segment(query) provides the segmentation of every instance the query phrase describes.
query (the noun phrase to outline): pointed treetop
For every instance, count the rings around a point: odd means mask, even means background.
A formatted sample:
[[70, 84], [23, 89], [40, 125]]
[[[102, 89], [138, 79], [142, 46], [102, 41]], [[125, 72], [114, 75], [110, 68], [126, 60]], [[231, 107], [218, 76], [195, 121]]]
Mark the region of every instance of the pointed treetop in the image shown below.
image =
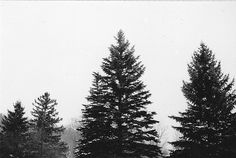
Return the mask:
[[22, 109], [23, 112], [24, 109], [21, 104], [21, 101], [15, 101], [17, 102], [13, 105], [15, 110], [16, 111], [20, 109]]
[[212, 62], [215, 61], [215, 56], [209, 48], [205, 43], [201, 42], [200, 45], [200, 46], [197, 51], [194, 51], [194, 54], [192, 58], [194, 63], [195, 60], [196, 61], [208, 62]]
[[[122, 30], [118, 30], [120, 31], [118, 32], [116, 37], [114, 37], [117, 43], [117, 45], [111, 45], [111, 47], [109, 48], [111, 52], [117, 54], [115, 53], [123, 54], [126, 49], [128, 49], [129, 45], [130, 45], [129, 41], [125, 39], [125, 36], [123, 31]], [[132, 46], [132, 48], [131, 51], [133, 48]]]
[[124, 32], [120, 29], [117, 34], [117, 37], [114, 38], [119, 42], [117, 43], [124, 43], [125, 39], [125, 37]]
[[43, 96], [46, 98], [48, 98], [50, 96], [49, 92], [45, 92]]

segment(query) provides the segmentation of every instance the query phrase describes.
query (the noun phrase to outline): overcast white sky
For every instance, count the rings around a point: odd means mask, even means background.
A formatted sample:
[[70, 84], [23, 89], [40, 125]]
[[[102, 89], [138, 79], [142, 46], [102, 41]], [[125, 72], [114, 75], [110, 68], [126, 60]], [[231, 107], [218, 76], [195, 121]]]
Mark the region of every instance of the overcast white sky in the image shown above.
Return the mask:
[[187, 68], [194, 50], [198, 48], [201, 41], [205, 42], [216, 55], [217, 59], [221, 61], [223, 72], [230, 74], [231, 79], [236, 76], [236, 2], [150, 2], [52, 2], [38, 2], [0, 2], [0, 112], [6, 114], [7, 109], [11, 109], [14, 102], [20, 100], [26, 109], [28, 117], [33, 107], [31, 102], [46, 91], [51, 92], [51, 97], [57, 99], [59, 104], [57, 108], [64, 123], [70, 122], [71, 118], [78, 118], [81, 114], [81, 109], [92, 83], [92, 72], [101, 70], [100, 66], [103, 58], [109, 55], [108, 47], [115, 42], [114, 37], [120, 28], [124, 31], [127, 38], [136, 50], [135, 55], [141, 55], [140, 59], [146, 67], [146, 71], [142, 79], [152, 94], [151, 99], [153, 103], [149, 109], [156, 111], [158, 115], [156, 117], [163, 126], [169, 126], [174, 123], [168, 116], [175, 115], [186, 108], [186, 101], [181, 91], [182, 81], [188, 79]]

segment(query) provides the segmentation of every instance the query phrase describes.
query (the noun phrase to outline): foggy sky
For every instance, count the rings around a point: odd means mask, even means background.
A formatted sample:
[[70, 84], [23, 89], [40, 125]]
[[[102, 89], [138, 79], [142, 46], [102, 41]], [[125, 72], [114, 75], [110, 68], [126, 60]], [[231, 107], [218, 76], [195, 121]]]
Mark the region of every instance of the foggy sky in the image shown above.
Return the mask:
[[[162, 126], [171, 131], [170, 126], [175, 123], [167, 117], [171, 115], [175, 115], [186, 108], [186, 101], [181, 91], [182, 80], [188, 80], [187, 67], [193, 53], [199, 47], [201, 42], [206, 43], [215, 54], [217, 60], [221, 61], [223, 73], [230, 74], [231, 79], [235, 78], [236, 74], [236, 2], [130, 2], [33, 2], [0, 2], [0, 113], [6, 114], [8, 109], [12, 110], [14, 104], [18, 99], [25, 108], [28, 116], [33, 107], [32, 102], [46, 91], [50, 93], [52, 98], [57, 99], [59, 116], [63, 118], [63, 123], [69, 123], [72, 118], [79, 118], [81, 114], [81, 109], [92, 83], [92, 72], [101, 70], [102, 59], [109, 56], [108, 47], [115, 42], [114, 37], [121, 28], [124, 32], [126, 37], [135, 48], [135, 56], [140, 55], [140, 59], [146, 68], [142, 79], [152, 94], [151, 98], [152, 104], [149, 109], [157, 112], [156, 119], [160, 121]], [[173, 130], [170, 138], [174, 137]]]

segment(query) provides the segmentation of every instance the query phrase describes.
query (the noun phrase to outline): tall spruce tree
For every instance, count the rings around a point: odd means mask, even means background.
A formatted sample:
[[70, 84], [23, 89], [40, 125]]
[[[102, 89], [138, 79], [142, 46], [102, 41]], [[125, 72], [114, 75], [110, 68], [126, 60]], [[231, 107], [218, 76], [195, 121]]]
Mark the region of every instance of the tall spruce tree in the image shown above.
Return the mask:
[[226, 149], [222, 142], [224, 142], [228, 135], [235, 135], [235, 130], [228, 130], [235, 128], [233, 123], [235, 120], [235, 113], [232, 112], [236, 103], [236, 96], [235, 91], [233, 88], [234, 81], [229, 81], [229, 75], [224, 75], [221, 71], [221, 64], [215, 60], [215, 57], [210, 49], [206, 45], [202, 43], [197, 51], [194, 52], [192, 59], [193, 60], [188, 66], [188, 71], [190, 78], [190, 82], [184, 82], [182, 89], [184, 95], [188, 101], [188, 106], [185, 112], [180, 112], [180, 116], [170, 116], [175, 120], [180, 123], [181, 126], [173, 128], [179, 131], [182, 135], [179, 140], [171, 143], [178, 149], [172, 154], [174, 157], [203, 158], [236, 157], [233, 153]]
[[116, 38], [117, 44], [110, 47], [110, 56], [103, 59], [102, 68], [104, 74], [102, 75], [94, 74], [95, 79], [92, 90], [90, 92], [90, 96], [86, 99], [88, 99], [89, 104], [84, 106], [83, 113], [82, 128], [77, 129], [82, 132], [83, 139], [79, 145], [78, 150], [82, 149], [80, 154], [77, 154], [77, 157], [96, 157], [100, 158], [104, 157], [115, 158], [127, 157], [132, 158], [146, 157], [145, 156], [152, 158], [160, 156], [160, 148], [158, 147], [159, 139], [157, 131], [154, 129], [154, 125], [159, 122], [152, 117], [157, 113], [147, 111], [146, 107], [152, 103], [148, 100], [151, 95], [149, 91], [145, 89], [145, 85], [139, 78], [144, 74], [145, 69], [139, 60], [139, 56], [137, 57], [134, 56], [134, 47], [130, 48], [129, 43], [125, 38], [123, 32], [119, 31]]
[[34, 107], [32, 114], [34, 118], [31, 121], [31, 128], [32, 126], [31, 136], [34, 144], [32, 144], [32, 150], [36, 150], [33, 153], [35, 154], [31, 157], [48, 158], [53, 158], [66, 155], [67, 148], [66, 144], [62, 141], [61, 140], [61, 135], [65, 128], [61, 125], [60, 127], [58, 124], [62, 119], [58, 117], [58, 112], [57, 112], [55, 107], [57, 104], [56, 100], [50, 98], [50, 94], [46, 92], [41, 96], [35, 100], [35, 103], [33, 103]]
[[28, 122], [27, 117], [23, 116], [25, 115], [24, 109], [21, 105], [21, 102], [17, 101], [13, 106], [14, 106], [14, 111], [9, 111], [8, 109], [8, 113], [6, 117], [5, 115], [2, 120], [1, 131], [0, 153], [0, 157], [4, 158], [8, 158], [12, 157], [17, 158], [26, 158], [27, 153], [26, 152], [27, 134], [29, 126]]

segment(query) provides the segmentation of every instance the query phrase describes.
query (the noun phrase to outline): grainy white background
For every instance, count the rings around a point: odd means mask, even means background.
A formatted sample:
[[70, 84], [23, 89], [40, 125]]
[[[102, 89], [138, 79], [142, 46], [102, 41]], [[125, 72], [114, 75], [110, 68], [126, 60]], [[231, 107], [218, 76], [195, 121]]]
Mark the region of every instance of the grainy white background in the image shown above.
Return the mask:
[[7, 114], [7, 109], [11, 109], [14, 102], [20, 100], [25, 108], [29, 117], [32, 109], [32, 101], [47, 91], [51, 93], [51, 97], [57, 99], [59, 104], [57, 108], [64, 124], [69, 123], [72, 118], [79, 118], [81, 114], [81, 109], [92, 83], [92, 72], [101, 70], [100, 66], [103, 58], [109, 55], [108, 47], [115, 42], [114, 37], [121, 28], [124, 32], [127, 38], [136, 49], [135, 55], [141, 55], [140, 59], [146, 67], [146, 71], [142, 79], [152, 94], [151, 99], [154, 103], [148, 108], [159, 113], [156, 117], [161, 123], [162, 128], [167, 128], [166, 136], [170, 141], [176, 136], [170, 126], [176, 124], [167, 116], [174, 115], [186, 108], [186, 101], [181, 91], [182, 80], [188, 80], [187, 65], [190, 61], [194, 50], [198, 48], [201, 42], [205, 42], [216, 55], [216, 59], [222, 62], [223, 73], [229, 73], [231, 78], [236, 77], [236, 2], [231, 1], [225, 2], [214, 2], [210, 1], [204, 2], [197, 1], [187, 2], [180, 1], [172, 2], [101, 2], [70, 2], [56, 1], [47, 2], [43, 1], [25, 2], [6, 2], [0, 1], [0, 7], [0, 113]]

